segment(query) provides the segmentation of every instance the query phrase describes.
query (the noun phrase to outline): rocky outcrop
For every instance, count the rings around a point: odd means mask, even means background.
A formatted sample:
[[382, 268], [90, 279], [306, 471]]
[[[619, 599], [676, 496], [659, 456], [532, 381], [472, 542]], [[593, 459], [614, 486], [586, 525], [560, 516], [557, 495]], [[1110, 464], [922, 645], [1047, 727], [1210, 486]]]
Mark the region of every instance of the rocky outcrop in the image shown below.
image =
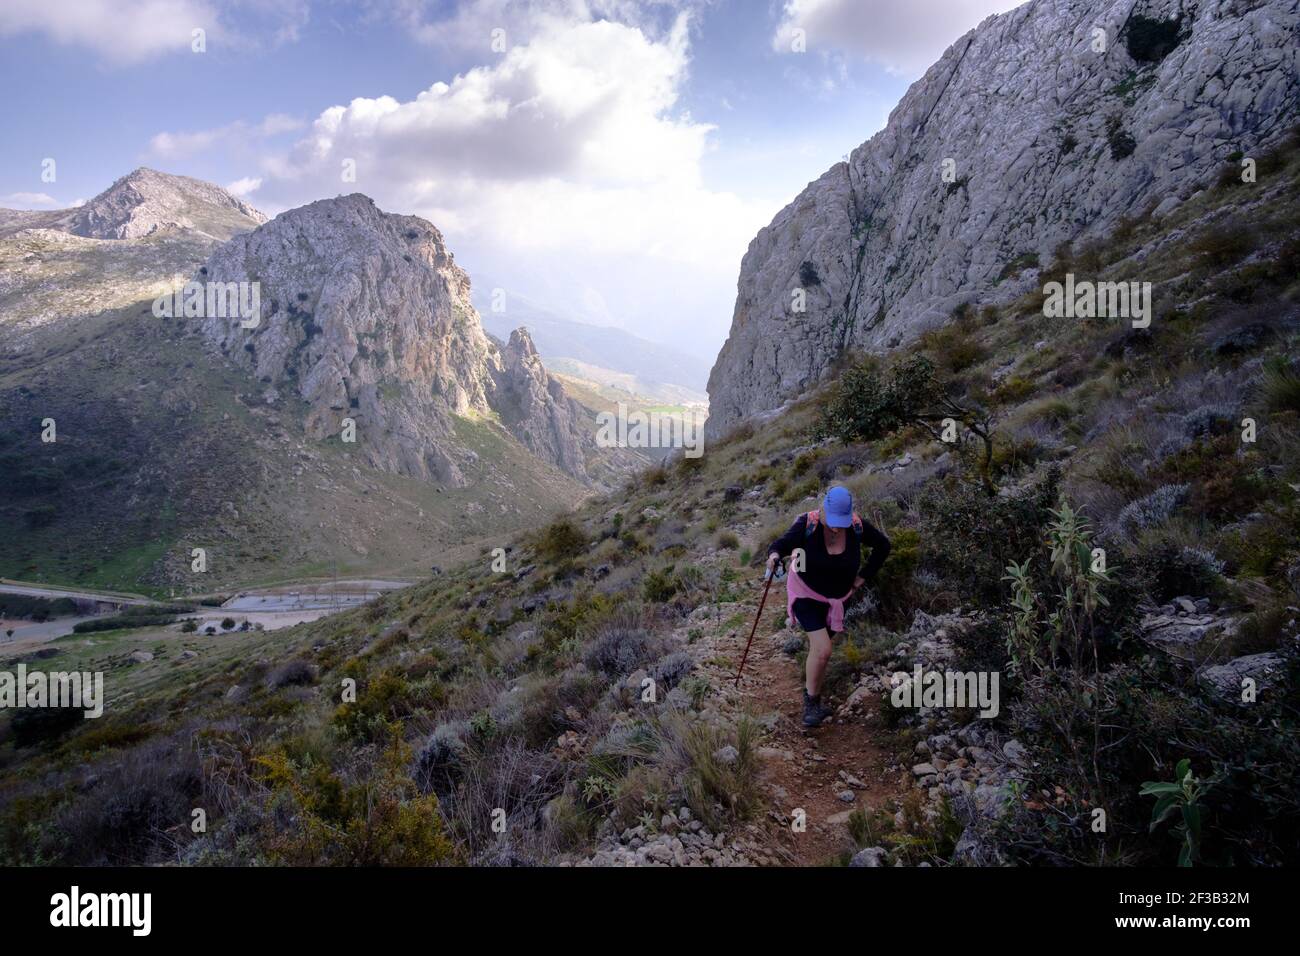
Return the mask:
[[1227, 703], [1243, 704], [1250, 703], [1274, 690], [1280, 683], [1286, 672], [1286, 661], [1281, 654], [1274, 652], [1264, 652], [1235, 658], [1223, 664], [1202, 668], [1197, 674], [1198, 681], [1211, 695]]
[[[743, 261], [731, 331], [710, 376], [710, 434], [717, 435], [751, 414], [774, 408], [823, 377], [844, 349], [884, 350], [946, 320], [957, 305], [977, 299], [996, 302], [1024, 292], [1061, 242], [1103, 236], [1124, 216], [1163, 215], [1201, 188], [1235, 151], [1253, 152], [1279, 139], [1299, 97], [1300, 4], [1293, 0], [1209, 0], [1191, 7], [1174, 0], [1035, 0], [985, 22], [955, 43], [906, 94], [883, 130], [814, 182], [754, 238]], [[1095, 51], [1098, 28], [1105, 31], [1105, 52]], [[805, 300], [805, 311], [796, 311], [796, 289]]]
[[1209, 608], [1210, 601], [1203, 598], [1196, 602], [1189, 598], [1182, 597], [1143, 616], [1139, 623], [1141, 637], [1148, 643], [1170, 653], [1180, 655], [1193, 649], [1207, 638], [1217, 641], [1230, 640], [1240, 628], [1241, 618], [1212, 613]]
[[86, 238], [118, 240], [140, 238], [168, 228], [183, 230], [221, 241], [255, 228], [268, 220], [265, 215], [220, 187], [197, 179], [169, 174], [142, 167], [114, 182], [107, 190], [80, 206], [67, 210], [27, 213], [9, 212], [0, 216], [0, 231], [38, 227], [51, 228]]
[[470, 301], [470, 282], [433, 225], [421, 218], [384, 213], [365, 195], [355, 194], [314, 203], [285, 213], [251, 233], [234, 238], [212, 255], [196, 279], [212, 284], [257, 283], [260, 313], [255, 321], [235, 312], [203, 317], [201, 328], [210, 343], [262, 382], [266, 400], [273, 404], [291, 397], [302, 400], [306, 433], [317, 441], [341, 435], [347, 418], [356, 424], [355, 442], [373, 468], [463, 487], [463, 465], [476, 457], [456, 439], [454, 418], [499, 415], [502, 421], [531, 451], [574, 476], [585, 478], [575, 418], [559, 384], [546, 375], [525, 332], [501, 350], [484, 332]]
[[491, 402], [504, 424], [535, 455], [558, 465], [569, 474], [585, 474], [584, 457], [580, 437], [586, 437], [578, 425], [580, 412], [573, 400], [567, 397], [560, 382], [548, 374], [527, 330], [521, 327], [511, 333], [508, 343], [500, 351], [500, 363], [492, 369], [496, 388]]

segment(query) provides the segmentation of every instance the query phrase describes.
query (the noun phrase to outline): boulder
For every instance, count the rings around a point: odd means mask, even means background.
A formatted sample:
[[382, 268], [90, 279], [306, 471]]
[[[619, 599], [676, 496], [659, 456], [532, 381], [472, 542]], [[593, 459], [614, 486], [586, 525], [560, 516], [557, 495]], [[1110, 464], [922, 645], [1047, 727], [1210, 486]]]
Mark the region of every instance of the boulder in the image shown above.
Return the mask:
[[1243, 704], [1244, 682], [1248, 679], [1254, 682], [1254, 691], [1256, 700], [1276, 686], [1286, 670], [1286, 663], [1282, 656], [1274, 652], [1266, 652], [1236, 658], [1224, 664], [1202, 668], [1197, 674], [1198, 683], [1216, 698], [1224, 702]]

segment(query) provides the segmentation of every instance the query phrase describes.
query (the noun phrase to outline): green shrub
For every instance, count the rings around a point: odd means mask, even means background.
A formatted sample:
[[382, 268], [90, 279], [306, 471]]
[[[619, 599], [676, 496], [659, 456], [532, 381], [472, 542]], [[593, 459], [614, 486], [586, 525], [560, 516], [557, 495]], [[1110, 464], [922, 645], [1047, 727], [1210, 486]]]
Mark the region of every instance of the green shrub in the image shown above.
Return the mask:
[[1050, 550], [1049, 585], [1040, 590], [1030, 569], [1032, 557], [1008, 564], [1006, 579], [1013, 587], [1011, 626], [1007, 637], [1011, 672], [1024, 675], [1054, 667], [1063, 655], [1078, 669], [1088, 657], [1096, 665], [1098, 658], [1098, 612], [1109, 604], [1105, 591], [1110, 582], [1108, 568], [1099, 565], [1093, 556], [1091, 525], [1063, 500], [1048, 527], [1048, 543]]
[[1300, 374], [1281, 357], [1276, 357], [1265, 364], [1260, 377], [1258, 390], [1261, 403], [1268, 411], [1273, 413], [1289, 411], [1300, 412]]
[[1165, 603], [1179, 596], [1190, 595], [1216, 597], [1224, 592], [1223, 576], [1224, 563], [1205, 549], [1188, 546], [1166, 534], [1158, 531], [1144, 535], [1139, 539], [1133, 561], [1134, 571], [1156, 601]]
[[681, 583], [673, 571], [673, 566], [656, 569], [648, 573], [642, 581], [642, 595], [645, 600], [652, 603], [664, 603], [670, 600], [681, 588]]
[[1001, 282], [1009, 278], [1015, 277], [1025, 270], [1040, 267], [1040, 256], [1035, 252], [1026, 252], [1016, 257], [1007, 263], [1000, 272], [997, 281]]
[[553, 522], [542, 531], [538, 539], [537, 548], [539, 555], [546, 560], [557, 563], [575, 558], [585, 548], [587, 541], [585, 534], [573, 521], [567, 518], [562, 518]]
[[[1031, 743], [1038, 766], [1031, 773], [1026, 786], [1060, 788], [1065, 806], [1053, 813], [1036, 815], [1009, 837], [1017, 863], [1094, 864], [1100, 859], [1152, 865], [1172, 863], [1168, 836], [1149, 832], [1150, 803], [1138, 794], [1143, 782], [1169, 778], [1178, 762], [1191, 752], [1194, 766], [1205, 779], [1201, 856], [1208, 865], [1273, 866], [1296, 860], [1300, 839], [1300, 728], [1296, 722], [1297, 689], [1295, 666], [1280, 686], [1283, 691], [1250, 707], [1224, 710], [1187, 691], [1179, 676], [1156, 664], [1121, 663], [1084, 682], [1086, 709], [1075, 734], [1063, 730], [1080, 705], [1079, 688], [1049, 675], [1037, 680], [1012, 704], [1011, 725]], [[1109, 827], [1103, 836], [1086, 825], [1095, 806], [1106, 807]]]
[[1244, 259], [1254, 251], [1258, 243], [1258, 239], [1248, 227], [1238, 224], [1220, 224], [1207, 229], [1188, 244], [1187, 249], [1195, 255], [1197, 261], [1200, 265], [1215, 269], [1224, 269]]
[[344, 702], [334, 712], [333, 723], [344, 737], [361, 742], [371, 741], [381, 738], [388, 728], [420, 710], [436, 706], [445, 700], [445, 691], [437, 684], [412, 684], [399, 673], [386, 671], [362, 683], [356, 702]]
[[1001, 405], [1015, 405], [1021, 403], [1035, 392], [1037, 387], [1034, 381], [1030, 378], [1018, 375], [1011, 375], [1002, 381], [991, 393], [990, 399], [993, 403]]
[[279, 748], [255, 758], [259, 777], [277, 802], [296, 811], [284, 814], [288, 824], [269, 824], [263, 837], [273, 862], [286, 865], [413, 866], [445, 865], [458, 862], [458, 855], [447, 834], [436, 795], [421, 795], [408, 772], [414, 755], [397, 732], [392, 732], [372, 771], [353, 783], [321, 763], [300, 768]]
[[983, 442], [984, 453], [979, 465], [979, 474], [987, 493], [993, 492], [989, 468], [994, 448], [990, 414], [974, 402], [959, 400], [939, 377], [933, 362], [925, 356], [914, 355], [903, 359], [883, 373], [875, 362], [870, 360], [846, 370], [830, 390], [818, 430], [849, 444], [872, 442], [909, 427], [919, 429], [939, 441], [943, 420], [953, 419]]
[[892, 530], [889, 535], [891, 547], [889, 556], [883, 564], [871, 589], [877, 600], [882, 622], [905, 627], [910, 621], [920, 599], [914, 577], [922, 558], [921, 535], [914, 528], [900, 527]]
[[1137, 143], [1134, 137], [1124, 128], [1120, 117], [1114, 116], [1108, 121], [1107, 132], [1107, 139], [1112, 159], [1119, 161], [1135, 153]]
[[1054, 467], [1035, 485], [1015, 495], [986, 496], [970, 486], [950, 478], [933, 484], [922, 495], [918, 504], [922, 536], [925, 543], [925, 565], [939, 574], [964, 602], [996, 607], [1003, 605], [1007, 591], [1002, 579], [1007, 564], [1037, 552], [1059, 492], [1060, 472]]

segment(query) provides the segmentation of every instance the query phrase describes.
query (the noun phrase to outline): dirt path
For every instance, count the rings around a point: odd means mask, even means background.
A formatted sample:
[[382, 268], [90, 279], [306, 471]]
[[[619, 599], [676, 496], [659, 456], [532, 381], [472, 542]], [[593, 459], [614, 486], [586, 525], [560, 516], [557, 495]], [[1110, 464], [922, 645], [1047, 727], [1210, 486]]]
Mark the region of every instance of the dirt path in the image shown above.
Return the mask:
[[[835, 716], [811, 731], [802, 726], [803, 667], [800, 658], [783, 653], [782, 646], [794, 632], [774, 629], [784, 623], [783, 594], [777, 596], [774, 587], [752, 645], [740, 687], [740, 704], [760, 715], [776, 714], [776, 720], [760, 752], [763, 764], [762, 777], [773, 809], [765, 821], [767, 835], [787, 865], [829, 865], [855, 849], [849, 836], [848, 819], [850, 811], [880, 809], [909, 788], [905, 774], [887, 769], [895, 762], [879, 742], [875, 706], [868, 706], [855, 715]], [[739, 662], [753, 617], [728, 642], [734, 645], [735, 660]], [[805, 810], [806, 830], [797, 833], [791, 823], [798, 808]], [[844, 700], [827, 697], [825, 703], [838, 711]], [[852, 790], [853, 802], [843, 801], [840, 795]]]

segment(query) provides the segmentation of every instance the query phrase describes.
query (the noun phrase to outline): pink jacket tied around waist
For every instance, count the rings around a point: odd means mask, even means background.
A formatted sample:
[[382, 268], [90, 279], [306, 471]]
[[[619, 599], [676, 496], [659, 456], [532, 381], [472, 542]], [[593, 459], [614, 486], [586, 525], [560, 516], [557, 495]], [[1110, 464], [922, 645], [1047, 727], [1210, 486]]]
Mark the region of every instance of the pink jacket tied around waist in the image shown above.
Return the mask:
[[790, 623], [795, 621], [793, 606], [796, 599], [805, 598], [823, 602], [829, 605], [828, 628], [832, 631], [843, 631], [844, 605], [852, 593], [852, 589], [841, 598], [832, 598], [824, 596], [811, 589], [794, 571], [789, 571], [786, 577], [787, 599], [787, 613]]

